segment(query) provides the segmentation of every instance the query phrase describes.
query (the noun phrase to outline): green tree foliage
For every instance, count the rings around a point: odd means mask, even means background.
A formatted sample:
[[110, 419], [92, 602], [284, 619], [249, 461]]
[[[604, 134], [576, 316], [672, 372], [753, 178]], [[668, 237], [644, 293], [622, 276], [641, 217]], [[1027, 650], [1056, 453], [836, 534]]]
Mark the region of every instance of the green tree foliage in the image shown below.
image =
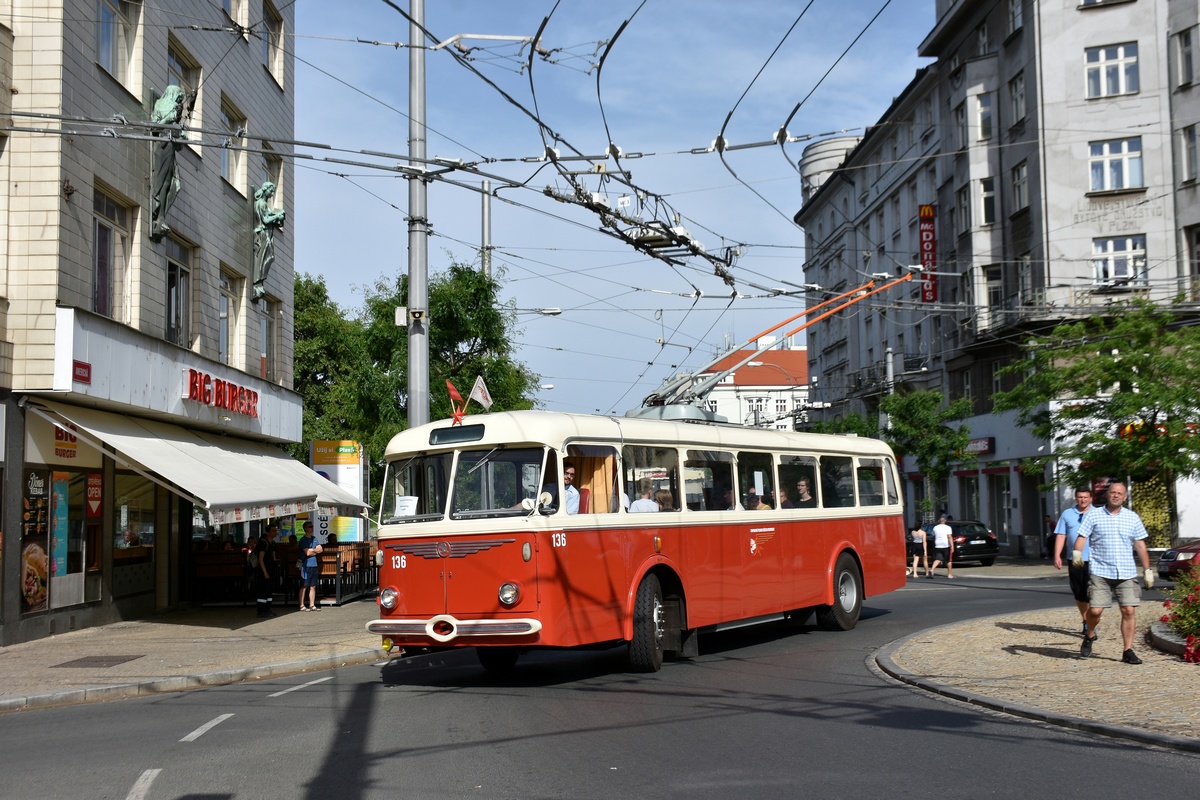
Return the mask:
[[877, 420], [855, 413], [851, 413], [832, 420], [813, 421], [810, 426], [810, 431], [818, 433], [841, 434], [853, 434], [866, 438], [878, 438], [879, 434]]
[[973, 414], [970, 400], [964, 397], [947, 404], [942, 393], [936, 390], [892, 394], [884, 398], [880, 408], [889, 418], [889, 428], [883, 432], [882, 438], [898, 453], [914, 457], [919, 471], [927, 481], [923, 511], [929, 512], [946, 498], [934, 498], [932, 488], [943, 484], [953, 467], [974, 463], [975, 458], [965, 451], [970, 439], [970, 431], [966, 426], [957, 424]]
[[1002, 373], [1023, 378], [1017, 388], [993, 396], [996, 411], [1016, 410], [1018, 423], [1038, 436], [1053, 442], [1062, 481], [1079, 484], [1098, 477], [1200, 476], [1200, 441], [1195, 426], [1200, 417], [1197, 389], [1200, 384], [1200, 328], [1181, 325], [1171, 307], [1137, 301], [1113, 307], [1108, 315], [1058, 325], [1048, 335], [1033, 337], [1026, 346], [1028, 359], [1005, 368]]
[[303, 442], [292, 448], [297, 457], [307, 459], [307, 442], [314, 439], [353, 439], [362, 432], [363, 419], [359, 406], [357, 378], [366, 368], [362, 326], [352, 319], [347, 319], [343, 311], [330, 299], [323, 279], [299, 274], [295, 278], [294, 385], [303, 398]]
[[[296, 276], [295, 386], [304, 399], [304, 438], [356, 439], [365, 446], [370, 464], [370, 485], [377, 488], [382, 483], [383, 455], [388, 441], [407, 426], [408, 380], [408, 330], [395, 325], [395, 307], [407, 305], [408, 276], [392, 281], [381, 278], [363, 291], [363, 306], [349, 318], [329, 298], [323, 279]], [[498, 301], [500, 283], [463, 264], [452, 263], [446, 272], [430, 276], [429, 288], [430, 419], [437, 421], [452, 416], [445, 380], [451, 380], [465, 399], [477, 376], [482, 376], [493, 398], [492, 411], [532, 408], [538, 377], [514, 358], [512, 343], [515, 312]], [[483, 409], [472, 400], [467, 413], [483, 413]]]

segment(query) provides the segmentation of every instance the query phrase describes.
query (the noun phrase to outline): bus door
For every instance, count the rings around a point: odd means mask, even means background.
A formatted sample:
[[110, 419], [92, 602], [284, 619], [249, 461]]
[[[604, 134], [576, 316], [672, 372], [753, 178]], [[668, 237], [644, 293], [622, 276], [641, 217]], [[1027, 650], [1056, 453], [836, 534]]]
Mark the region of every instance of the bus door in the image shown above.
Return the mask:
[[746, 512], [737, 526], [742, 577], [742, 617], [758, 616], [786, 607], [791, 588], [785, 579], [786, 567], [790, 560], [791, 541], [785, 523], [773, 511], [777, 504], [773, 457], [770, 453], [740, 452], [737, 458], [739, 491], [741, 503]]

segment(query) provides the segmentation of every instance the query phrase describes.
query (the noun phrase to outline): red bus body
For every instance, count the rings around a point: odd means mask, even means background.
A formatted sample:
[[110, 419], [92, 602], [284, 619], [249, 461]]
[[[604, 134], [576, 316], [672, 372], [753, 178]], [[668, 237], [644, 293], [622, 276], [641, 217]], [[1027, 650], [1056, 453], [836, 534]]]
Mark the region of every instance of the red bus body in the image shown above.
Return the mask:
[[[605, 512], [540, 513], [526, 500], [526, 508], [478, 519], [456, 518], [452, 511], [380, 526], [378, 535], [381, 602], [381, 614], [366, 627], [397, 647], [577, 647], [634, 640], [638, 587], [653, 573], [666, 603], [666, 650], [684, 651], [681, 641], [698, 631], [837, 604], [839, 558], [851, 558], [859, 576], [858, 600], [897, 589], [905, 583], [904, 521], [897, 493], [879, 505], [804, 509], [681, 509], [673, 513], [629, 514], [615, 499], [628, 488], [628, 480], [603, 493], [613, 498]], [[870, 477], [880, 464], [892, 473], [878, 483], [895, 484], [894, 461], [884, 445], [868, 440], [736, 429], [705, 432], [690, 424], [622, 421], [614, 474], [621, 476], [620, 445], [649, 443], [684, 453], [729, 449], [735, 460], [784, 453], [838, 454], [844, 460], [860, 457], [858, 472]], [[593, 454], [592, 476], [608, 470], [603, 444], [611, 426], [587, 421], [610, 419], [535, 411], [479, 416], [488, 429], [477, 442], [452, 446], [486, 450], [498, 443], [543, 447], [547, 472], [570, 459], [571, 441], [587, 441]], [[386, 457], [393, 466], [412, 460], [414, 452], [432, 453], [430, 429], [446, 430], [448, 423], [436, 423], [397, 435]], [[680, 492], [699, 498], [701, 479], [683, 478], [703, 471], [678, 467]], [[508, 606], [499, 599], [502, 585], [516, 586], [516, 597]], [[761, 484], [768, 472], [774, 487], [775, 467], [753, 474]]]

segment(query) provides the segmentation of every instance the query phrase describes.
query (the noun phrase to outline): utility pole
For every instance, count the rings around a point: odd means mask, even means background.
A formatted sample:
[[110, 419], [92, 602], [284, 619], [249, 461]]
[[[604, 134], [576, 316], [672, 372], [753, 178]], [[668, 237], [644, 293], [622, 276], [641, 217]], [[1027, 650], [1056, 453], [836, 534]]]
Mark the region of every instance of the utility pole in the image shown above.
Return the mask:
[[490, 279], [492, 274], [491, 265], [491, 222], [490, 199], [490, 181], [484, 180], [482, 184], [481, 237], [481, 264], [483, 275]]
[[[885, 351], [885, 387], [883, 397], [885, 399], [894, 393], [895, 379], [893, 349], [889, 345]], [[879, 427], [881, 432], [886, 431], [890, 429], [890, 420], [888, 414], [883, 411], [882, 406], [879, 415]]]
[[[408, 359], [408, 426], [412, 428], [430, 421], [429, 319], [428, 306], [428, 240], [427, 183], [423, 176], [409, 177], [409, 224]], [[413, 167], [426, 164], [425, 95], [425, 61], [424, 0], [411, 0], [410, 10], [409, 153]]]

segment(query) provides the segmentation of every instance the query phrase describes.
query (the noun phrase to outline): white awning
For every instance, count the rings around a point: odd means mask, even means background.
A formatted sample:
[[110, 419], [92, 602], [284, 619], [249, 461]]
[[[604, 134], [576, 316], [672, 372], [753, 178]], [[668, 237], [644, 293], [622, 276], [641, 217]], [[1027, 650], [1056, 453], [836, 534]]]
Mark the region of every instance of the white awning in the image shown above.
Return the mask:
[[55, 424], [70, 427], [76, 435], [99, 449], [108, 444], [117, 462], [206, 508], [214, 524], [218, 524], [289, 515], [320, 509], [331, 515], [359, 516], [367, 505], [274, 446], [241, 438], [197, 432], [173, 424], [92, 409], [61, 404], [40, 399], [27, 401], [27, 408]]

